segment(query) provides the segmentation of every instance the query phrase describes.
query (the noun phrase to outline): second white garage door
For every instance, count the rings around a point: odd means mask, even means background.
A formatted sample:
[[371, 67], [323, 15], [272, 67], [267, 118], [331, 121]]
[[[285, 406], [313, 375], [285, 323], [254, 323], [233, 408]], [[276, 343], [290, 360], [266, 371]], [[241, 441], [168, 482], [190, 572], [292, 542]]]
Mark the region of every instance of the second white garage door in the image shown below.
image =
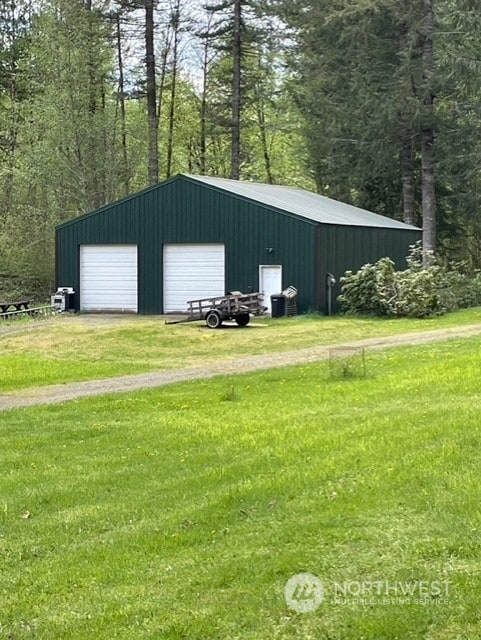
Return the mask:
[[80, 250], [80, 309], [84, 311], [137, 312], [137, 245], [81, 245]]
[[225, 295], [225, 252], [223, 244], [171, 244], [164, 245], [163, 258], [163, 299], [164, 313], [186, 311], [186, 301], [190, 300]]

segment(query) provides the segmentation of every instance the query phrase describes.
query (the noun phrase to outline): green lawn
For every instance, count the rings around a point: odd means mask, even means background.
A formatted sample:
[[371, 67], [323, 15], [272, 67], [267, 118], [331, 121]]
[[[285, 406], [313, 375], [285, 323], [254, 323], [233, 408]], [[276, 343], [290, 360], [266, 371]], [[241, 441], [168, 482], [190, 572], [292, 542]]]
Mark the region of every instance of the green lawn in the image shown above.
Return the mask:
[[101, 378], [160, 369], [198, 365], [238, 356], [279, 351], [414, 331], [421, 331], [481, 322], [481, 308], [465, 310], [430, 320], [386, 320], [371, 318], [341, 317], [330, 318], [310, 315], [289, 319], [257, 320], [244, 330], [234, 327], [217, 330], [209, 330], [201, 323], [165, 326], [163, 319], [148, 317], [124, 317], [105, 324], [96, 324], [97, 319], [81, 316], [63, 316], [41, 325], [37, 323], [25, 326], [24, 330], [12, 335], [0, 335], [0, 392], [41, 385]]
[[[331, 378], [327, 363], [171, 386], [156, 390], [77, 401], [69, 404], [0, 413], [0, 462], [2, 473], [0, 506], [0, 638], [83, 639], [231, 639], [264, 640], [268, 638], [331, 640], [389, 639], [476, 640], [481, 636], [480, 604], [481, 502], [480, 338], [368, 354], [366, 378]], [[416, 581], [449, 581], [447, 598], [429, 598], [429, 604], [333, 603], [334, 582], [412, 584]], [[315, 613], [297, 614], [284, 603], [283, 588], [289, 577], [307, 570], [323, 580], [327, 596]]]

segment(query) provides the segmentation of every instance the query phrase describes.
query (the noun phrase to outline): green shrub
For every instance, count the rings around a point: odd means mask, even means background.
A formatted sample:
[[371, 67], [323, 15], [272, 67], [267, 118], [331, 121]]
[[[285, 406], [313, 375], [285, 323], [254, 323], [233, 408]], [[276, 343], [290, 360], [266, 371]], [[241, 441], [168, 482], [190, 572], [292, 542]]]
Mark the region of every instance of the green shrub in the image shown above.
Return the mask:
[[355, 275], [349, 270], [341, 280], [343, 293], [338, 299], [347, 313], [362, 313], [370, 315], [391, 315], [389, 301], [391, 297], [395, 295], [394, 284], [394, 263], [388, 258], [383, 258], [375, 264], [365, 264]]
[[394, 264], [389, 258], [383, 258], [374, 264], [365, 264], [356, 274], [348, 270], [341, 279], [342, 292], [338, 299], [344, 313], [396, 317], [430, 317], [460, 308], [481, 305], [481, 272], [476, 272], [473, 276], [465, 273], [462, 265], [443, 266], [439, 264], [432, 253], [423, 252], [420, 243], [412, 245], [407, 259], [408, 267], [402, 271], [396, 271]]
[[446, 269], [443, 275], [441, 286], [441, 294], [444, 304], [448, 310], [454, 310], [460, 308], [467, 308], [477, 306], [481, 306], [481, 274], [478, 270], [474, 274], [469, 275], [464, 272], [465, 265], [461, 264], [455, 264], [450, 270]]

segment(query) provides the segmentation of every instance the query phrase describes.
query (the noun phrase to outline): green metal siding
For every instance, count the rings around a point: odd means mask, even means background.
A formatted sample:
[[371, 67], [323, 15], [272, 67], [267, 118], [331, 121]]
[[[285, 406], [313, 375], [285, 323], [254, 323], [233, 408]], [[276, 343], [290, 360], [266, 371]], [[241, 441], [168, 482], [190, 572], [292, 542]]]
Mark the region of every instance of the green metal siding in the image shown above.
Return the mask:
[[[73, 286], [79, 292], [79, 247], [83, 244], [104, 244], [125, 243], [138, 245], [139, 299], [139, 313], [156, 314], [162, 312], [162, 254], [164, 244], [177, 243], [224, 243], [226, 251], [226, 289], [246, 290], [250, 287], [257, 291], [260, 264], [282, 264], [284, 285], [294, 284], [300, 291], [299, 306], [303, 309], [312, 308], [315, 298], [316, 276], [314, 267], [316, 224], [285, 214], [281, 214], [269, 208], [200, 184], [183, 177], [178, 177], [86, 216], [80, 218], [58, 228], [57, 286]], [[78, 309], [80, 297], [76, 295], [76, 305]], [[274, 249], [271, 254], [265, 250], [270, 247]]]
[[361, 227], [351, 227], [332, 225], [322, 225], [320, 233], [320, 269], [321, 311], [325, 311], [327, 307], [327, 297], [326, 276], [329, 271], [335, 276], [337, 282], [332, 292], [333, 307], [334, 311], [339, 309], [336, 299], [341, 292], [339, 280], [347, 270], [355, 271], [368, 262], [372, 263], [383, 257], [389, 256], [395, 263], [398, 268], [405, 268], [410, 245], [421, 239], [422, 232], [418, 230], [405, 230]]
[[[276, 209], [183, 176], [179, 176], [63, 225], [57, 229], [57, 286], [73, 286], [79, 293], [79, 247], [83, 244], [108, 244], [121, 243], [138, 245], [139, 313], [150, 314], [162, 313], [163, 245], [181, 243], [225, 243], [225, 288], [247, 291], [250, 286], [256, 291], [259, 285], [259, 264], [280, 264], [283, 268], [283, 287], [292, 284], [299, 288], [299, 311], [317, 310], [325, 313], [327, 307], [326, 276], [328, 272], [334, 273], [338, 283], [333, 291], [333, 302], [340, 292], [339, 279], [346, 270], [356, 270], [367, 262], [373, 262], [384, 256], [390, 256], [400, 268], [404, 265], [409, 246], [421, 238], [421, 230], [412, 230], [321, 224]], [[266, 248], [273, 248], [273, 253], [267, 253]], [[79, 307], [79, 294], [74, 302]]]

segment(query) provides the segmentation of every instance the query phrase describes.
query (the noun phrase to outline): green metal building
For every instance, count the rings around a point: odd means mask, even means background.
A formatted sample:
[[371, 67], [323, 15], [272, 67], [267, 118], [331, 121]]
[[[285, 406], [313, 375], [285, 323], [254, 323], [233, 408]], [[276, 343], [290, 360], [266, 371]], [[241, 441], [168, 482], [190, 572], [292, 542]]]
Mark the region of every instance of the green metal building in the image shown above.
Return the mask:
[[230, 290], [263, 291], [267, 305], [271, 294], [277, 294], [288, 285], [294, 285], [299, 291], [298, 310], [327, 312], [327, 274], [331, 274], [338, 280], [332, 291], [333, 301], [339, 292], [339, 279], [347, 269], [356, 270], [364, 264], [389, 255], [400, 268], [404, 266], [409, 246], [421, 238], [421, 229], [309, 192], [295, 188], [189, 175], [178, 176], [59, 226], [56, 231], [56, 283], [58, 287], [71, 286], [75, 290], [74, 307], [83, 311], [110, 311], [155, 314], [186, 311], [186, 300], [221, 295]]

